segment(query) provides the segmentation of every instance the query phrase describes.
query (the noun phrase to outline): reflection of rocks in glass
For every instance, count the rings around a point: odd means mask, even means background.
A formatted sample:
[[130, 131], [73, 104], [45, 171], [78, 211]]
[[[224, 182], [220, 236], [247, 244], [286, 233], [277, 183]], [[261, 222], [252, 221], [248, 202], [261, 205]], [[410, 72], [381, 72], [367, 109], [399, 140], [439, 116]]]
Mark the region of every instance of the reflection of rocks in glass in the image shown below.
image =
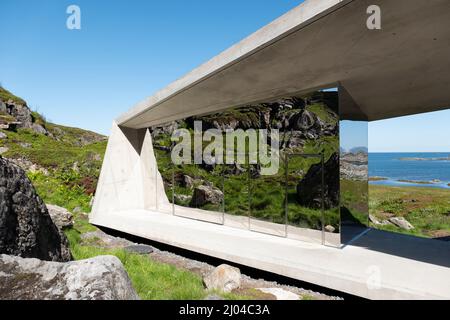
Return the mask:
[[[320, 208], [322, 195], [321, 189], [322, 179], [322, 166], [320, 162], [311, 166], [307, 173], [297, 186], [297, 200], [300, 205], [312, 208]], [[337, 152], [331, 156], [329, 160], [324, 163], [324, 205], [325, 209], [336, 207], [339, 203], [339, 178], [338, 174], [339, 170], [339, 162]]]
[[340, 173], [341, 179], [350, 180], [368, 180], [368, 155], [366, 152], [348, 153], [341, 153], [340, 160], [341, 163], [340, 168]]
[[[164, 181], [166, 194], [175, 204], [173, 210], [177, 216], [180, 211], [190, 213], [191, 211], [181, 209], [194, 207], [196, 214], [195, 218], [208, 220], [211, 214], [205, 211], [224, 212], [229, 216], [243, 216], [266, 222], [277, 224], [287, 223], [291, 226], [318, 230], [322, 230], [322, 221], [335, 233], [339, 233], [339, 213], [337, 209], [339, 202], [339, 139], [338, 92], [314, 92], [309, 94], [296, 97], [288, 97], [263, 103], [233, 108], [211, 114], [194, 116], [150, 128], [159, 171]], [[171, 136], [175, 129], [187, 129], [191, 134], [191, 141], [193, 141], [194, 121], [202, 121], [202, 131], [210, 129], [218, 129], [223, 131], [223, 147], [226, 147], [225, 130], [265, 129], [269, 139], [271, 131], [277, 129], [279, 133], [280, 155], [316, 154], [315, 158], [290, 156], [287, 170], [281, 161], [279, 170], [275, 175], [266, 176], [261, 174], [262, 164], [248, 164], [248, 150], [246, 150], [246, 163], [216, 164], [213, 158], [203, 158], [202, 164], [186, 164], [178, 166], [173, 165], [170, 159], [172, 143]], [[321, 210], [321, 172], [320, 157], [323, 153], [325, 164], [325, 211]], [[237, 217], [236, 221], [248, 221]], [[204, 140], [203, 147], [208, 144]], [[266, 143], [271, 144], [270, 138]]]

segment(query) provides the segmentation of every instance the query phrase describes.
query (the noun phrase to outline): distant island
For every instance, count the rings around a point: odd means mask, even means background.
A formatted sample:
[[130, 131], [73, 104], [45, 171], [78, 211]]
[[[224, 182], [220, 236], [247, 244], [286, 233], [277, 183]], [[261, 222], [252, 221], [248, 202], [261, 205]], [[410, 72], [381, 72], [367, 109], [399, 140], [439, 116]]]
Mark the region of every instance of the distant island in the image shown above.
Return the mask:
[[355, 147], [348, 149], [342, 148], [341, 146], [340, 151], [342, 154], [347, 153], [351, 153], [355, 154], [360, 153], [368, 153], [368, 148], [364, 146], [357, 146], [359, 147]]
[[399, 158], [400, 161], [450, 161], [450, 155], [446, 157], [422, 158], [420, 157], [407, 157]]

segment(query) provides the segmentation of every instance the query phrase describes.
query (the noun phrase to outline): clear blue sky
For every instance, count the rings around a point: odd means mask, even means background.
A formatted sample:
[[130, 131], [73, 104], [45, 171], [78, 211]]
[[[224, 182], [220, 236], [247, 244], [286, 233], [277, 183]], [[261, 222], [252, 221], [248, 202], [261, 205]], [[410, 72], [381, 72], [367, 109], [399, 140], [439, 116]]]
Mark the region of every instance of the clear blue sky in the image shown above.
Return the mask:
[[[137, 103], [181, 76], [299, 4], [302, 0], [185, 0], [145, 1], [69, 0], [44, 0], [38, 1], [16, 0], [0, 0], [0, 81], [4, 87], [27, 100], [30, 106], [42, 113], [50, 120], [57, 123], [84, 128], [107, 134], [113, 119]], [[427, 115], [427, 129], [421, 121], [391, 120], [370, 124], [370, 151], [409, 150], [449, 151], [450, 111]], [[66, 29], [66, 8], [72, 3], [81, 7], [82, 30], [71, 30]]]

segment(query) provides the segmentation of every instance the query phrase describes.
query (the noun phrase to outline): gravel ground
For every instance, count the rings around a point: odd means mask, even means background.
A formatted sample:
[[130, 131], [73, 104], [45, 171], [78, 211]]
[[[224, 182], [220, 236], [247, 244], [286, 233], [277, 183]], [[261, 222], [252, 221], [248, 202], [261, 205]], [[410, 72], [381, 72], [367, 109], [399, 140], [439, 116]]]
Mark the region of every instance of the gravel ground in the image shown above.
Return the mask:
[[[343, 299], [339, 297], [326, 295], [321, 293], [293, 286], [281, 284], [274, 281], [267, 281], [263, 279], [255, 279], [242, 273], [241, 286], [235, 293], [248, 295], [255, 295], [255, 288], [279, 288], [297, 294], [305, 299], [326, 300], [340, 300]], [[175, 266], [179, 268], [187, 270], [203, 277], [212, 272], [215, 266], [201, 261], [191, 259], [171, 252], [160, 250], [152, 245], [153, 251], [149, 255], [153, 260]], [[99, 230], [83, 234], [82, 238], [85, 243], [90, 245], [94, 245], [106, 248], [124, 248], [139, 245], [126, 239], [109, 235]], [[257, 298], [262, 299], [275, 299], [275, 296], [262, 292], [258, 290]], [[150, 246], [142, 245], [146, 247]]]

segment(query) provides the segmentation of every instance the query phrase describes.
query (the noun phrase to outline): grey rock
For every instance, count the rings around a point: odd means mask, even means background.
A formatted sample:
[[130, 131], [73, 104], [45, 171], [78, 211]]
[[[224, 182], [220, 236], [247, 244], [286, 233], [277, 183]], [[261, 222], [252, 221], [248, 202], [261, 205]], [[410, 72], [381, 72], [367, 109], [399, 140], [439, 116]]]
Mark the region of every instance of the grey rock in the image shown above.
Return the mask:
[[398, 227], [403, 229], [408, 230], [414, 229], [414, 226], [410, 223], [403, 217], [391, 217], [390, 219], [389, 217], [389, 222], [390, 222]]
[[326, 232], [333, 233], [334, 233], [336, 229], [334, 229], [336, 228], [330, 225], [326, 225], [324, 228]]
[[235, 289], [239, 288], [241, 284], [241, 274], [239, 269], [225, 264], [222, 264], [214, 269], [210, 274], [206, 275], [203, 279], [204, 284], [208, 290], [219, 290], [225, 292], [230, 292]]
[[38, 258], [43, 260], [56, 261], [67, 261], [71, 260], [71, 256], [67, 239], [65, 236], [52, 221], [46, 206], [41, 199], [36, 193], [34, 188], [25, 173], [24, 170], [5, 159], [0, 156], [0, 254], [7, 254], [28, 257]]
[[125, 247], [124, 250], [125, 250], [132, 253], [141, 254], [143, 255], [152, 253], [154, 250], [155, 249], [151, 246], [147, 245], [142, 245], [134, 245]]
[[20, 128], [31, 128], [33, 121], [31, 114], [31, 112], [27, 105], [23, 105], [18, 103], [16, 103], [11, 100], [5, 102], [9, 114], [15, 118], [18, 123], [17, 127]]
[[6, 153], [9, 149], [8, 147], [0, 147], [0, 154]]
[[0, 139], [7, 139], [7, 135], [4, 133], [0, 131]]
[[31, 130], [35, 132], [36, 133], [46, 135], [48, 135], [48, 131], [41, 125], [36, 123], [33, 123], [31, 126]]
[[62, 263], [42, 261], [37, 259], [28, 259], [7, 255], [0, 255], [0, 299], [15, 300], [138, 300], [139, 298], [120, 260], [113, 256], [100, 256], [85, 260]]
[[368, 154], [363, 152], [353, 153], [346, 153], [340, 152], [340, 175], [342, 179], [349, 180], [360, 180], [364, 181], [368, 179]]
[[204, 185], [200, 185], [194, 189], [194, 192], [191, 200], [190, 205], [195, 207], [199, 207], [209, 203], [212, 204], [219, 204], [223, 201], [224, 197], [224, 196], [223, 192], [218, 189], [211, 186]]
[[62, 230], [66, 228], [69, 228], [73, 226], [73, 217], [71, 213], [66, 209], [62, 207], [55, 205], [50, 204], [46, 204], [49, 213], [52, 220], [57, 227]]

